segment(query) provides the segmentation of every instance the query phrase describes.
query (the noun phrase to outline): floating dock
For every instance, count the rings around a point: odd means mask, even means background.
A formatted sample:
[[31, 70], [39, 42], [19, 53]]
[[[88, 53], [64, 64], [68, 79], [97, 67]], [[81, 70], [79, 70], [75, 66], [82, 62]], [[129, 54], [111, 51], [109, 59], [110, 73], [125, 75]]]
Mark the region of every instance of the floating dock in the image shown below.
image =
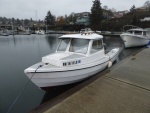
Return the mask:
[[46, 105], [45, 110], [43, 106], [44, 111], [36, 110], [36, 113], [42, 112], [47, 113], [150, 113], [150, 48], [144, 48], [143, 50], [138, 53], [123, 60], [116, 64], [112, 67], [99, 74], [105, 73], [106, 74], [100, 77], [99, 77], [94, 81], [87, 85], [83, 88], [73, 94], [54, 106], [52, 105]]

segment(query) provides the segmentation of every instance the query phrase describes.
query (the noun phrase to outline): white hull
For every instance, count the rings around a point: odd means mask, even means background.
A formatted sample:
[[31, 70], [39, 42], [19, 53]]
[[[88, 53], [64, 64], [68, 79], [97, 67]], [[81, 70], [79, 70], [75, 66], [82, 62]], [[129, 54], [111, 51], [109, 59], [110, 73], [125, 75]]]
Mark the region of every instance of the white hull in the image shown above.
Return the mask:
[[[41, 73], [35, 73], [35, 74], [32, 79], [31, 79], [33, 83], [34, 83], [39, 87], [55, 86], [68, 84], [73, 83], [80, 81], [84, 79], [101, 71], [105, 68], [106, 68], [107, 64], [108, 63], [104, 63], [104, 64], [89, 68], [76, 70], [71, 71], [57, 72]], [[33, 73], [28, 73], [28, 75], [27, 73], [28, 77], [31, 77]]]
[[[64, 70], [64, 71], [60, 69], [61, 71], [57, 70], [59, 71], [48, 71], [47, 69], [47, 72], [42, 71], [38, 70], [37, 71], [36, 73], [27, 73], [25, 72], [29, 79], [39, 87], [44, 87], [55, 86], [64, 85], [77, 82], [87, 78], [88, 77], [89, 77], [103, 70], [108, 66], [109, 58], [107, 55], [106, 56], [103, 60], [104, 61], [99, 61], [95, 63], [91, 63], [90, 65], [88, 64], [84, 66], [80, 67], [82, 68], [79, 67], [75, 69], [68, 68], [68, 70]], [[108, 55], [109, 55], [112, 62], [113, 62], [118, 58], [119, 50], [118, 48], [118, 51], [114, 52], [109, 52]], [[37, 64], [33, 66], [36, 69], [39, 65], [40, 63]]]
[[42, 30], [38, 31], [35, 31], [35, 33], [40, 35], [44, 35], [46, 33]]
[[123, 34], [121, 35], [120, 35], [124, 43], [125, 47], [126, 48], [131, 47], [135, 47], [147, 45], [149, 42], [149, 38], [145, 36], [146, 37], [142, 36], [127, 34]]

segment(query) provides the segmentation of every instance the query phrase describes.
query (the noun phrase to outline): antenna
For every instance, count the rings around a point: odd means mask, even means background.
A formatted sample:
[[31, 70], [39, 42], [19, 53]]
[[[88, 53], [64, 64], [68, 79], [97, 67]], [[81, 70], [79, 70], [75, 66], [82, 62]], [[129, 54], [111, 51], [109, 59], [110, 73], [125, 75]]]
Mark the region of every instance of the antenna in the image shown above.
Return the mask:
[[36, 13], [36, 22], [37, 20], [37, 10], [35, 11]]

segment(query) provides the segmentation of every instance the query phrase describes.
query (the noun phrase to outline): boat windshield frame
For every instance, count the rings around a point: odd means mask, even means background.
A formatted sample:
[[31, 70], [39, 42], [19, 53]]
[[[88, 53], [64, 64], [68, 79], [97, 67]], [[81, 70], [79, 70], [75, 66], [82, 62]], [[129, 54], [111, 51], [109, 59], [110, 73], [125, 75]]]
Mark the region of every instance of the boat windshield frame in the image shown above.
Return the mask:
[[[67, 38], [62, 38], [60, 41], [58, 46], [56, 52], [67, 52], [74, 53], [83, 54], [84, 55], [88, 53], [89, 47], [90, 39], [76, 38], [71, 38], [65, 37]], [[68, 40], [68, 41], [65, 46], [65, 48], [64, 45], [62, 45], [62, 42], [65, 42], [62, 40]], [[76, 43], [77, 44], [72, 46], [73, 43], [71, 42], [75, 41]], [[64, 48], [60, 48], [61, 46], [64, 47]], [[84, 41], [85, 39], [85, 43]]]
[[[70, 42], [70, 45], [68, 50], [69, 52], [73, 52], [73, 53], [79, 53], [79, 54], [87, 54], [88, 51], [88, 48], [89, 48], [90, 39], [82, 39], [82, 38], [72, 38]], [[72, 46], [72, 44], [74, 44], [74, 43], [72, 43], [73, 41], [78, 41], [78, 42], [76, 42], [76, 45], [74, 45]], [[79, 46], [82, 46], [80, 49]], [[84, 43], [84, 45], [80, 45]], [[83, 42], [83, 41], [86, 41], [86, 42]], [[72, 48], [73, 46], [74, 48]], [[76, 48], [75, 47], [76, 47]], [[76, 50], [75, 50], [76, 49]]]
[[[56, 51], [63, 52], [65, 52], [67, 49], [69, 45], [70, 41], [70, 39], [68, 38], [62, 38], [64, 39], [60, 39], [59, 44]], [[63, 40], [68, 40], [68, 41], [65, 48], [61, 48], [60, 50], [61, 45], [62, 45]], [[63, 50], [61, 50], [61, 49], [65, 49]]]
[[133, 30], [128, 30], [127, 33], [137, 35], [144, 35], [145, 37], [146, 33], [146, 30], [135, 30], [131, 29]]

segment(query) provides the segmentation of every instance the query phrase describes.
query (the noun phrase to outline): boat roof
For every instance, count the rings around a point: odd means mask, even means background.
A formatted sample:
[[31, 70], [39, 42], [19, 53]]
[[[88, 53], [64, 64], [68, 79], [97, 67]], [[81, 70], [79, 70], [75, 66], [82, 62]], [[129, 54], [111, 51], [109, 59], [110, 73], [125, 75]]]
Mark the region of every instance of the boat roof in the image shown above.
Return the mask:
[[140, 28], [136, 28], [134, 29], [130, 29], [126, 31], [147, 31], [147, 30]]
[[58, 38], [74, 38], [87, 39], [102, 39], [104, 37], [101, 35], [99, 35], [95, 33], [82, 33], [78, 34], [72, 34], [64, 35]]

